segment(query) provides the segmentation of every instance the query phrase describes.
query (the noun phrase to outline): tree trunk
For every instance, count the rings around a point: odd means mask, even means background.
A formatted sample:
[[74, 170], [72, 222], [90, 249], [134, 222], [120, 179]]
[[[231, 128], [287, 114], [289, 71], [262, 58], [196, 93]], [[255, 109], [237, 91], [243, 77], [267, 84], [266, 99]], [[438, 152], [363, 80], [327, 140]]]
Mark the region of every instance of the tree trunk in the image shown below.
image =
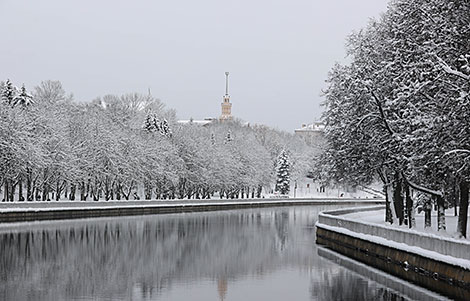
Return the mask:
[[151, 186], [150, 181], [146, 180], [145, 182], [144, 180], [144, 189], [145, 193], [144, 193], [146, 201], [147, 200], [151, 200], [152, 196], [152, 184]]
[[[189, 188], [186, 190], [187, 194], [187, 198], [190, 199], [192, 198], [192, 195], [193, 193], [191, 188]], [[184, 196], [183, 197], [184, 199]]]
[[132, 188], [134, 184], [134, 180], [133, 182], [132, 180], [127, 190], [127, 194], [122, 188], [122, 184], [121, 187], [121, 192], [125, 199], [128, 200], [129, 200], [131, 192], [132, 192]]
[[392, 184], [385, 184], [383, 188], [385, 196], [385, 202], [386, 200], [385, 206], [386, 204], [385, 218], [385, 222], [389, 222], [387, 223], [393, 224], [393, 218], [391, 204], [391, 189], [388, 187]]
[[46, 201], [47, 195], [47, 193], [46, 184], [43, 184], [42, 191], [42, 195], [41, 197], [42, 201]]
[[111, 197], [111, 190], [109, 180], [106, 176], [106, 178], [104, 188], [104, 193], [106, 202], [107, 201], [109, 201]]
[[2, 201], [4, 202], [8, 202], [9, 194], [9, 181], [10, 180], [6, 179], [4, 181], [4, 197]]
[[56, 191], [55, 200], [58, 201], [60, 200], [61, 192], [62, 188], [61, 187], [60, 180], [57, 180], [56, 183]]
[[437, 211], [438, 231], [444, 231], [446, 230], [445, 217], [445, 201], [444, 197], [440, 196], [436, 196], [437, 200], [436, 200], [438, 212]]
[[87, 195], [87, 188], [84, 181], [83, 180], [80, 184], [80, 200], [82, 201], [86, 201]]
[[424, 205], [425, 217], [425, 223], [424, 227], [427, 228], [431, 228], [432, 224], [431, 216], [432, 206], [431, 198], [428, 198], [426, 204]]
[[18, 181], [18, 200], [22, 202], [23, 200], [24, 202], [23, 189], [23, 182], [21, 176]]
[[37, 181], [40, 175], [38, 175], [33, 179], [32, 184], [32, 194], [33, 200], [38, 201], [40, 201], [39, 186], [38, 188]]
[[413, 201], [411, 196], [410, 187], [407, 185], [405, 185], [406, 206], [406, 207], [408, 223], [408, 227], [410, 228], [414, 228], [416, 225], [414, 214], [414, 210]]
[[393, 194], [393, 198], [394, 208], [399, 222], [399, 226], [403, 224], [404, 216], [404, 212], [402, 188], [402, 180], [399, 174], [400, 173], [396, 173], [393, 188], [394, 189]]
[[26, 197], [27, 201], [33, 201], [32, 181], [30, 171], [28, 171], [28, 174], [26, 178], [26, 190], [27, 188]]
[[457, 206], [458, 208], [459, 194], [459, 186], [457, 182], [458, 181], [453, 181], [452, 190], [452, 198], [454, 210], [454, 216], [458, 216], [458, 211]]
[[467, 226], [468, 211], [469, 199], [469, 183], [464, 180], [460, 182], [460, 203], [458, 220], [457, 231], [461, 236], [466, 238]]
[[45, 183], [43, 186], [42, 196], [42, 200], [45, 201], [50, 201], [49, 196], [49, 188], [47, 184]]
[[397, 222], [397, 216], [394, 203], [394, 190], [393, 183], [390, 183], [386, 184], [386, 200], [388, 200], [388, 206], [390, 217], [389, 216], [391, 225], [392, 224], [396, 224]]
[[261, 184], [260, 186], [259, 184], [258, 187], [256, 196], [257, 198], [261, 198], [262, 188]]
[[74, 201], [75, 199], [76, 188], [76, 184], [71, 184], [70, 189], [69, 199], [70, 201]]
[[120, 183], [117, 183], [116, 186], [116, 200], [121, 200], [121, 190], [122, 188]]
[[41, 201], [41, 196], [40, 192], [39, 187], [34, 187], [34, 191], [35, 201]]
[[13, 183], [13, 181], [11, 181], [10, 185], [11, 183], [10, 198], [10, 202], [14, 202], [15, 193], [16, 189], [16, 187], [18, 183]]

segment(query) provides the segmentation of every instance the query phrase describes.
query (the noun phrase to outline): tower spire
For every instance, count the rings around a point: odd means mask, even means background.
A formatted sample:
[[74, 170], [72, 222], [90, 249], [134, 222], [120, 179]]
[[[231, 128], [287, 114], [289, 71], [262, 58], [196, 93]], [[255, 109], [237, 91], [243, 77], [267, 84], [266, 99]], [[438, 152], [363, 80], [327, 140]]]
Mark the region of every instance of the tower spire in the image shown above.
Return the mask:
[[222, 104], [221, 103], [222, 109], [222, 113], [220, 119], [223, 120], [230, 120], [233, 118], [231, 114], [231, 109], [232, 105], [230, 102], [230, 97], [228, 93], [228, 80], [229, 72], [225, 72], [226, 80], [226, 89]]

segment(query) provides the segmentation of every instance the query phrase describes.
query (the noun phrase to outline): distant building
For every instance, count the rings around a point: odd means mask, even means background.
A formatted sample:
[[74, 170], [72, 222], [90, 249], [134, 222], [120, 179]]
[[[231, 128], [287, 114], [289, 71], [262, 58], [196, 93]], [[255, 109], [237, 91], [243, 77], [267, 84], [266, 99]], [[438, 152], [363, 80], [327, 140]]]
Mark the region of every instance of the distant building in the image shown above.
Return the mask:
[[302, 124], [301, 128], [295, 129], [294, 131], [295, 135], [301, 137], [305, 140], [307, 144], [312, 145], [318, 145], [323, 143], [324, 141], [324, 137], [325, 125], [321, 122], [315, 122], [311, 124]]
[[210, 124], [211, 124], [217, 120], [216, 118], [206, 118], [202, 120], [195, 120], [191, 118], [192, 119], [186, 120], [178, 120], [177, 123], [182, 124], [192, 124], [202, 126], [206, 126]]
[[232, 120], [233, 118], [233, 116], [231, 114], [232, 103], [230, 103], [230, 97], [228, 93], [228, 78], [229, 72], [225, 72], [226, 78], [226, 92], [224, 96], [223, 97], [223, 101], [221, 104], [222, 113], [220, 117], [220, 120]]
[[[193, 124], [202, 126], [206, 126], [210, 124], [215, 123], [219, 121], [233, 120], [233, 117], [231, 113], [232, 103], [230, 103], [230, 96], [228, 92], [228, 80], [229, 72], [225, 72], [226, 80], [226, 89], [225, 94], [223, 97], [223, 101], [221, 104], [221, 115], [218, 119], [216, 118], [205, 118], [202, 120], [195, 120], [191, 118], [192, 119], [186, 120], [178, 120], [177, 122], [180, 124]], [[250, 126], [248, 122], [244, 125]]]

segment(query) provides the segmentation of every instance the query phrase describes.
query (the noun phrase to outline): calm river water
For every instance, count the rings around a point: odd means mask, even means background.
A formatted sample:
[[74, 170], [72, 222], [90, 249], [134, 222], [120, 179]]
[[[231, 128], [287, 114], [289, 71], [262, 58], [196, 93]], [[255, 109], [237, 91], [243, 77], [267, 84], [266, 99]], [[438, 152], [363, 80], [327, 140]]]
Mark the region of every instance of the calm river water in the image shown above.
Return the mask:
[[420, 299], [428, 292], [355, 263], [347, 263], [329, 251], [316, 246], [314, 225], [319, 211], [336, 207], [330, 206], [308, 206], [235, 210], [212, 212], [41, 222], [0, 226], [0, 300], [356, 300], [407, 300], [412, 297]]

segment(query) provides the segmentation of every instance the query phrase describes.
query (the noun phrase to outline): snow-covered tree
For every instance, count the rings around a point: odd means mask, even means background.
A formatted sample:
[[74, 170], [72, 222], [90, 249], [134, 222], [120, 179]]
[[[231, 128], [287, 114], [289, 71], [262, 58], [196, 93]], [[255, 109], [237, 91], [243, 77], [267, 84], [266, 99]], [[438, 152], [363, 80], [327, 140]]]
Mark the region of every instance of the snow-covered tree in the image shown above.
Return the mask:
[[[36, 201], [60, 200], [65, 197], [71, 200], [99, 200], [143, 198], [209, 198], [216, 195], [226, 198], [261, 197], [262, 189], [273, 185], [277, 154], [283, 145], [292, 145], [295, 158], [303, 158], [304, 144], [292, 135], [266, 128], [266, 136], [261, 136], [256, 127], [248, 127], [238, 121], [200, 126], [194, 123], [184, 125], [176, 123], [174, 111], [166, 109], [158, 99], [136, 93], [119, 96], [109, 95], [84, 103], [75, 102], [67, 95], [60, 82], [45, 81], [34, 89], [34, 103], [24, 88], [15, 93], [12, 101], [8, 102], [9, 96], [0, 103], [0, 184], [2, 182], [5, 201], [21, 200]], [[11, 84], [0, 83], [2, 95], [13, 95], [6, 92], [5, 87], [15, 87]], [[232, 137], [244, 137], [236, 142]], [[217, 140], [232, 143], [216, 143]]]
[[231, 131], [229, 130], [226, 135], [225, 140], [224, 138], [224, 143], [229, 143], [233, 141], [233, 139]]
[[24, 84], [23, 84], [18, 94], [13, 100], [12, 105], [15, 106], [21, 106], [25, 107], [30, 105], [34, 102], [33, 100], [33, 96], [28, 93], [27, 92], [25, 87]]
[[166, 118], [161, 122], [160, 129], [161, 134], [167, 137], [171, 137], [172, 136], [172, 132], [170, 128], [168, 120]]
[[152, 113], [148, 113], [146, 116], [145, 121], [143, 127], [143, 129], [147, 131], [148, 132], [153, 132], [157, 129], [155, 129], [154, 119], [154, 115]]
[[2, 102], [3, 102], [9, 105], [12, 105], [17, 93], [17, 89], [8, 78], [5, 83], [1, 92], [1, 96]]
[[277, 191], [281, 194], [284, 195], [288, 195], [290, 190], [290, 168], [289, 157], [287, 151], [283, 150], [280, 154], [278, 158], [277, 166], [276, 171], [276, 182], [275, 191]]
[[[468, 181], [468, 153], [470, 136], [468, 132], [468, 119], [462, 115], [469, 100], [468, 70], [466, 56], [469, 52], [468, 37], [469, 3], [465, 1], [448, 2], [443, 0], [395, 0], [390, 3], [388, 10], [379, 20], [374, 20], [364, 29], [351, 35], [347, 45], [351, 63], [346, 66], [335, 66], [330, 74], [326, 91], [326, 111], [324, 116], [327, 126], [327, 149], [322, 157], [327, 174], [332, 180], [366, 184], [372, 180], [374, 175], [383, 181], [388, 202], [386, 220], [392, 222], [397, 217], [400, 224], [407, 222], [409, 226], [413, 225], [413, 207], [412, 190], [427, 194], [429, 202], [435, 202], [438, 209], [438, 229], [445, 230], [444, 209], [459, 181]], [[464, 204], [466, 198], [460, 197]]]

